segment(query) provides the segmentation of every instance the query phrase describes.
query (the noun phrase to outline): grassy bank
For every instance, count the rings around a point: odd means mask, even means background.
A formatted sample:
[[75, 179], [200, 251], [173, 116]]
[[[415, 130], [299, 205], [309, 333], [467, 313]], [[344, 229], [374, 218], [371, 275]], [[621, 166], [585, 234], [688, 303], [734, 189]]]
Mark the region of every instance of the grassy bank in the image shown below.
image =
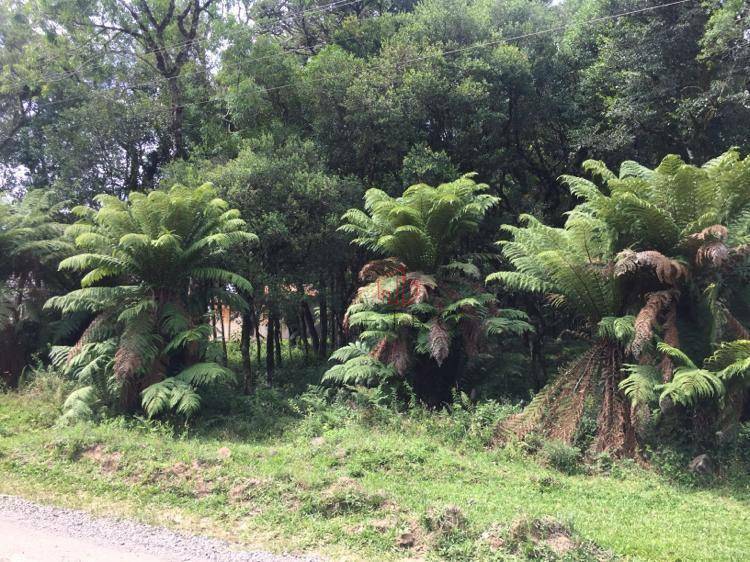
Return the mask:
[[737, 560], [746, 557], [750, 532], [750, 492], [747, 485], [715, 483], [703, 486], [674, 483], [664, 477], [626, 463], [569, 475], [545, 466], [518, 447], [494, 451], [483, 446], [491, 419], [501, 408], [452, 416], [423, 413], [404, 416], [375, 408], [344, 404], [325, 408], [314, 396], [288, 404], [269, 392], [243, 404], [231, 418], [204, 419], [196, 429], [177, 431], [165, 424], [117, 419], [94, 425], [55, 428], [60, 392], [39, 385], [30, 393], [0, 395], [0, 491], [57, 504], [131, 516], [148, 522], [204, 533], [276, 551], [318, 552], [339, 559], [367, 560], [437, 558], [456, 560], [557, 559], [608, 559], [615, 556], [652, 560]]

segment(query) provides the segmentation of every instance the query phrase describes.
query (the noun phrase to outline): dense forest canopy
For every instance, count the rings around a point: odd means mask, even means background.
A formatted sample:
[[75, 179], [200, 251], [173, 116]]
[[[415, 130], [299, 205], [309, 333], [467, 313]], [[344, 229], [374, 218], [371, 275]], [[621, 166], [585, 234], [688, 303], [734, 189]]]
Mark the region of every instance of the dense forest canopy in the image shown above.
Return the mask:
[[[202, 386], [232, 379], [223, 315], [226, 308], [240, 317], [241, 392], [251, 392], [263, 375], [269, 385], [285, 360], [282, 349], [296, 347], [310, 360], [335, 360], [322, 382], [331, 386], [386, 385], [402, 401], [412, 394], [432, 407], [448, 403], [456, 389], [484, 397], [537, 395], [530, 408], [498, 434], [540, 427], [570, 441], [588, 414], [597, 420], [595, 447], [634, 456], [642, 428], [655, 408], [672, 417], [697, 408], [690, 418], [696, 432], [746, 418], [749, 301], [747, 297], [750, 175], [750, 7], [742, 0], [419, 0], [80, 0], [0, 0], [0, 218], [2, 339], [0, 369], [13, 387], [26, 364], [51, 362], [81, 384], [66, 407], [71, 416], [145, 408], [149, 415], [197, 413]], [[538, 419], [551, 400], [556, 404], [545, 422]]]

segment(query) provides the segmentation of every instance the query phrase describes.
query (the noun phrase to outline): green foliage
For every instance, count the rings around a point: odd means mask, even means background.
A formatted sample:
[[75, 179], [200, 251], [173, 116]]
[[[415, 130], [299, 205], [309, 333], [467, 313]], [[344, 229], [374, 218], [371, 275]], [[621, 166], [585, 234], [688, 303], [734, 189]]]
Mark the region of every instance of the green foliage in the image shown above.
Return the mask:
[[[609, 382], [602, 404], [607, 408], [616, 407], [607, 394], [621, 391], [636, 407], [653, 403], [658, 393], [662, 406], [676, 404], [693, 408], [700, 400], [723, 397], [726, 388], [717, 374], [697, 367], [676, 345], [683, 331], [701, 338], [700, 328], [692, 327], [688, 316], [701, 309], [709, 310], [714, 327], [711, 338], [705, 345], [717, 344], [733, 331], [735, 336], [748, 333], [733, 311], [744, 311], [750, 303], [747, 292], [732, 289], [745, 274], [746, 247], [733, 241], [744, 239], [747, 225], [742, 217], [748, 212], [750, 160], [733, 149], [699, 167], [687, 164], [676, 155], [666, 156], [654, 170], [631, 161], [621, 164], [619, 176], [598, 161], [585, 161], [584, 168], [604, 185], [599, 185], [583, 177], [563, 176], [564, 182], [581, 202], [570, 212], [563, 228], [552, 228], [531, 217], [522, 215], [525, 226], [504, 226], [512, 239], [500, 242], [504, 254], [516, 271], [502, 271], [489, 276], [487, 281], [499, 281], [511, 291], [542, 293], [550, 303], [576, 315], [591, 346], [609, 346], [611, 351], [598, 357], [607, 364], [600, 372]], [[567, 374], [581, 381], [590, 380], [592, 363], [578, 362]], [[609, 431], [601, 427], [597, 430], [603, 440]], [[563, 418], [575, 415], [570, 410], [557, 414]], [[600, 420], [610, 419], [610, 413], [601, 412]], [[639, 364], [627, 364], [628, 358], [640, 360]], [[622, 435], [623, 443], [636, 438]], [[728, 225], [736, 229], [732, 235]]]
[[353, 237], [353, 243], [363, 247], [375, 254], [386, 257], [396, 256], [412, 271], [434, 272], [438, 266], [446, 263], [447, 259], [454, 255], [455, 249], [463, 237], [477, 230], [486, 213], [499, 202], [499, 198], [483, 192], [488, 189], [488, 185], [475, 183], [469, 174], [454, 182], [442, 184], [434, 188], [424, 184], [417, 184], [406, 189], [401, 197], [394, 199], [381, 190], [369, 189], [365, 195], [365, 212], [355, 209], [348, 211], [343, 217], [345, 224], [339, 228]]
[[[197, 392], [204, 406], [235, 403], [231, 384], [200, 387], [200, 375], [183, 385], [167, 382], [193, 365], [212, 364], [227, 334], [215, 334], [206, 316], [210, 306], [227, 305], [245, 326], [232, 366], [243, 369], [246, 392], [265, 374], [269, 385], [300, 385], [318, 375], [318, 365], [277, 367], [286, 357], [274, 352], [276, 326], [290, 337], [279, 346], [286, 352], [298, 345], [323, 362], [331, 349], [355, 339], [358, 347], [337, 354], [324, 382], [333, 386], [369, 385], [407, 401], [412, 391], [434, 404], [451, 402], [452, 390], [508, 392], [507, 378], [519, 396], [540, 389], [562, 358], [585, 354], [551, 391], [540, 391], [534, 405], [559, 417], [562, 438], [589, 433], [594, 420], [632, 419], [621, 397], [631, 398], [638, 419], [659, 397], [739, 421], [746, 394], [749, 363], [743, 347], [750, 318], [750, 161], [748, 154], [750, 49], [746, 1], [639, 6], [620, 0], [465, 2], [446, 0], [330, 4], [268, 0], [239, 8], [234, 3], [143, 0], [131, 5], [109, 0], [78, 4], [1, 1], [0, 6], [0, 290], [0, 374], [14, 388], [25, 365], [52, 349], [54, 363], [67, 379], [94, 389], [97, 401], [73, 400], [68, 411], [100, 418], [122, 408], [131, 410], [152, 381], [166, 385], [153, 394], [192, 413]], [[501, 222], [508, 222], [502, 249], [510, 267], [489, 276], [504, 289], [496, 294], [479, 285], [487, 268], [501, 262], [487, 244]], [[267, 350], [253, 354], [247, 338], [265, 325]], [[612, 427], [598, 427], [598, 436], [619, 442]], [[155, 186], [216, 184], [150, 192]], [[365, 259], [382, 259], [367, 265], [360, 280], [355, 277]], [[595, 412], [598, 399], [618, 410]], [[358, 282], [364, 284], [345, 313]], [[453, 554], [465, 556], [460, 539]]]
[[[340, 364], [331, 368], [324, 377], [324, 383], [373, 386], [401, 378], [411, 383], [418, 379], [418, 373], [429, 370], [432, 378], [441, 369], [454, 369], [490, 337], [501, 335], [520, 335], [533, 329], [524, 312], [498, 308], [496, 296], [483, 291], [477, 282], [479, 267], [458, 254], [463, 239], [479, 230], [482, 220], [499, 199], [486, 193], [487, 185], [476, 184], [468, 174], [456, 181], [433, 188], [425, 184], [417, 184], [406, 189], [401, 197], [393, 198], [381, 190], [371, 189], [365, 194], [365, 210], [353, 209], [344, 214], [341, 230], [353, 236], [353, 243], [373, 252], [380, 258], [367, 264], [360, 273], [360, 278], [368, 283], [359, 289], [347, 312], [346, 321], [349, 328], [358, 330], [358, 340], [332, 355]], [[433, 387], [428, 383], [416, 389], [421, 398], [431, 402], [450, 400], [450, 388]], [[460, 373], [452, 373], [453, 381], [460, 379]]]
[[[148, 391], [154, 381], [159, 385], [143, 395], [143, 406], [149, 417], [172, 410], [186, 417], [193, 415], [200, 405], [197, 389], [218, 381], [233, 378], [232, 372], [214, 363], [200, 361], [206, 352], [210, 328], [206, 319], [209, 301], [239, 303], [236, 293], [253, 291], [247, 280], [222, 266], [229, 250], [244, 250], [257, 239], [246, 231], [237, 211], [217, 197], [213, 187], [207, 184], [193, 190], [177, 185], [168, 191], [154, 191], [147, 195], [134, 193], [125, 201], [110, 197], [99, 197], [99, 210], [79, 210], [82, 219], [67, 230], [81, 252], [62, 261], [59, 268], [85, 272], [81, 282], [82, 288], [50, 299], [46, 306], [68, 316], [84, 312], [89, 319], [75, 346], [54, 351], [51, 358], [71, 376], [95, 390], [98, 399], [111, 407], [117, 403], [117, 397], [133, 391]], [[83, 405], [92, 401], [78, 399], [71, 402], [69, 410], [85, 413]], [[176, 364], [184, 365], [181, 371], [174, 371]], [[125, 396], [125, 407], [134, 407]]]
[[657, 368], [651, 365], [640, 365], [628, 364], [623, 367], [629, 375], [619, 383], [619, 388], [635, 407], [643, 405], [648, 405], [655, 401], [657, 397], [656, 390], [657, 385], [661, 382], [661, 374]]
[[551, 440], [544, 443], [540, 453], [545, 462], [555, 469], [567, 474], [573, 474], [579, 471], [581, 458], [581, 450], [562, 441]]

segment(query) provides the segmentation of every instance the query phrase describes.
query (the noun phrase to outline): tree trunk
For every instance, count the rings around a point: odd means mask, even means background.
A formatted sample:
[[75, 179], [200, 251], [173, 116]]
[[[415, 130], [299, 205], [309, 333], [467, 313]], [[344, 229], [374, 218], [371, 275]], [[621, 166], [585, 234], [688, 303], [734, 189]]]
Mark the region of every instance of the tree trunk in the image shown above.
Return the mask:
[[302, 340], [305, 355], [305, 359], [309, 359], [309, 345], [307, 337], [307, 330], [306, 323], [304, 315], [304, 311], [302, 309], [302, 302], [301, 304], [299, 317], [300, 331], [300, 336]]
[[330, 338], [331, 346], [331, 351], [338, 349], [337, 336], [338, 314], [336, 310], [332, 308], [331, 313], [331, 340]]
[[273, 320], [273, 316], [269, 316], [267, 324], [266, 347], [266, 367], [267, 383], [269, 387], [272, 386], [273, 380], [275, 351], [274, 349], [275, 345], [274, 328], [275, 324]]
[[276, 363], [280, 368], [282, 364], [281, 345], [281, 334], [280, 321], [278, 316], [274, 314], [274, 333], [275, 343]]
[[254, 383], [253, 379], [250, 355], [250, 331], [253, 325], [251, 312], [244, 312], [242, 316], [242, 324], [240, 340], [241, 344], [241, 353], [243, 366], [244, 380], [243, 390], [246, 395], [252, 393]]
[[225, 332], [224, 317], [223, 313], [224, 309], [223, 305], [218, 304], [219, 315], [220, 331], [221, 342], [222, 346], [223, 358], [223, 364], [225, 367], [228, 366], [228, 359], [227, 340]]
[[178, 159], [185, 157], [183, 134], [183, 125], [184, 109], [182, 105], [182, 99], [181, 90], [179, 85], [177, 76], [168, 77], [172, 117], [171, 115], [171, 132], [173, 137], [174, 147], [174, 156]]
[[251, 310], [253, 325], [255, 333], [256, 347], [256, 362], [259, 367], [261, 363], [261, 347], [262, 347], [260, 331], [260, 315], [253, 306]]
[[302, 309], [304, 317], [308, 327], [312, 342], [313, 351], [316, 353], [320, 353], [320, 341], [318, 333], [315, 324], [314, 318], [307, 302], [303, 301], [302, 304]]
[[0, 331], [0, 379], [11, 388], [17, 388], [20, 375], [26, 362], [26, 355], [24, 345], [20, 341], [12, 325], [8, 325]]
[[321, 290], [320, 297], [320, 324], [321, 328], [320, 333], [320, 339], [319, 354], [321, 358], [326, 359], [327, 355], [328, 320], [328, 309], [326, 295], [326, 288], [324, 284]]

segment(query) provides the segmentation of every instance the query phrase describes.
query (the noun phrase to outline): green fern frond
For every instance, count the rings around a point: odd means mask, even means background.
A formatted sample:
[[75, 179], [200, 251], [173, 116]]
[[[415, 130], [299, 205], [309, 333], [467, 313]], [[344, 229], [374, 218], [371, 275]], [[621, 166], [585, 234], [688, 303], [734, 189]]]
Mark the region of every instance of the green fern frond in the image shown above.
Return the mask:
[[624, 364], [623, 369], [630, 375], [619, 383], [618, 387], [629, 400], [634, 407], [642, 405], [647, 405], [656, 401], [657, 397], [656, 388], [661, 382], [661, 375], [659, 371], [656, 367], [649, 365]]

